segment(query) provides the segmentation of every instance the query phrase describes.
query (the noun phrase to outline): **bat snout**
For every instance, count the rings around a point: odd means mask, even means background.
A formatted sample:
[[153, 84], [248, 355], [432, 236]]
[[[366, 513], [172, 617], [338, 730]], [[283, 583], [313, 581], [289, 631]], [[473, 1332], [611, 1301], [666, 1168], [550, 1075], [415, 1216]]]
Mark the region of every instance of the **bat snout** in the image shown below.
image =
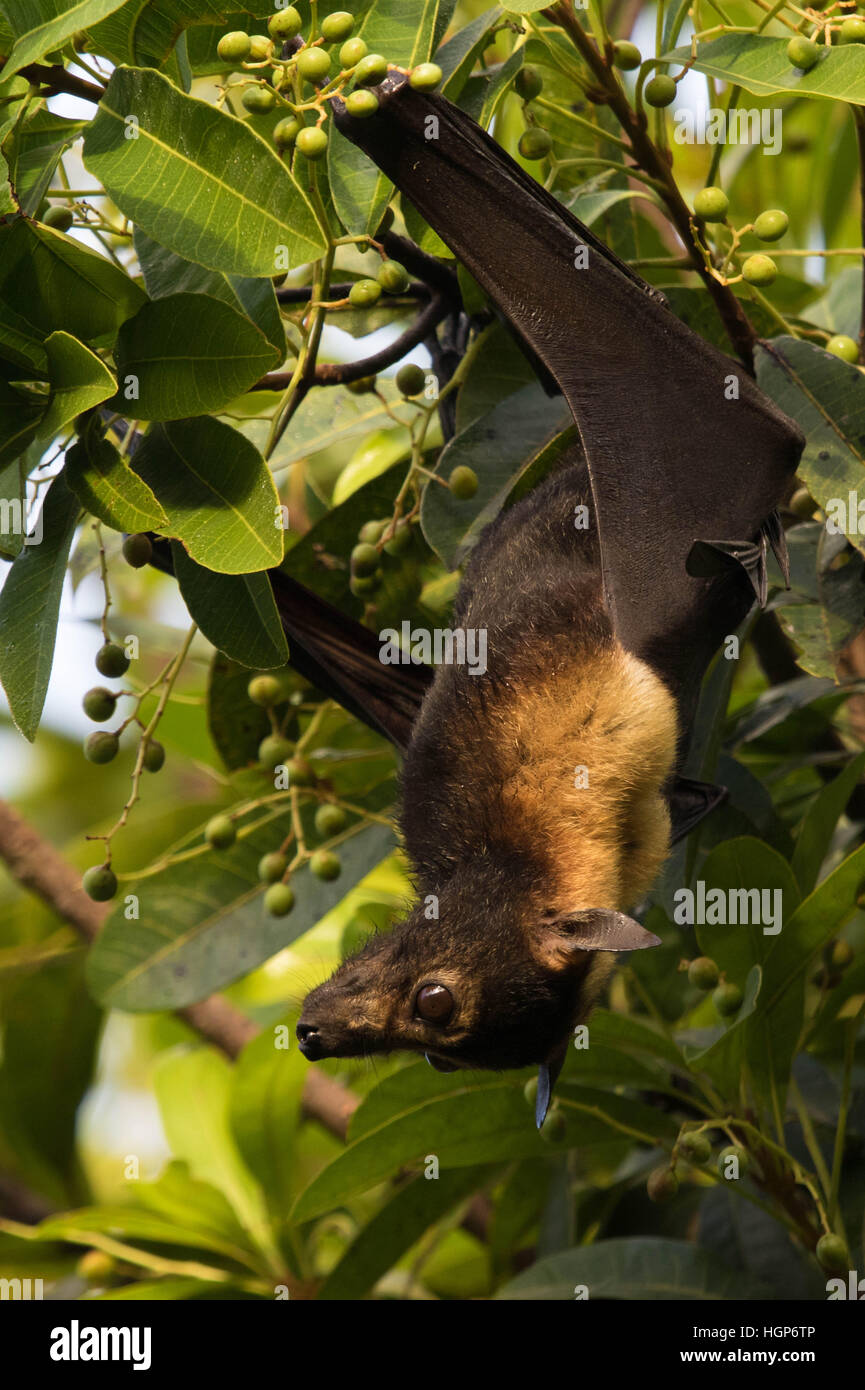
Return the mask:
[[317, 1026], [311, 1023], [300, 1021], [295, 1028], [300, 1050], [307, 1060], [312, 1061], [320, 1060], [327, 1055], [327, 1051], [325, 1041]]

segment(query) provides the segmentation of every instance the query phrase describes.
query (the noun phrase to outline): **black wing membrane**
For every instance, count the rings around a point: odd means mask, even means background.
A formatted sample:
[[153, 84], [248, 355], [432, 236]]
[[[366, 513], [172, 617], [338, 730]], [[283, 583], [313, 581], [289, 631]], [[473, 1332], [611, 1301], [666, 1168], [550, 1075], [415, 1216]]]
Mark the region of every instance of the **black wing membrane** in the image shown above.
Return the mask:
[[[744, 369], [693, 333], [669, 310], [661, 294], [646, 284], [519, 166], [468, 116], [444, 98], [414, 91], [402, 73], [392, 73], [377, 90], [381, 107], [372, 118], [350, 118], [341, 103], [334, 103], [338, 127], [393, 180], [476, 279], [514, 330], [555, 379], [574, 413], [590, 471], [606, 597], [622, 645], [652, 665], [676, 696], [685, 731], [706, 665], [725, 634], [732, 632], [754, 599], [754, 562], [765, 564], [767, 538], [783, 558], [783, 543], [773, 516], [801, 454], [802, 439], [794, 425], [762, 394]], [[689, 574], [688, 558], [697, 541], [704, 562]], [[748, 566], [726, 563], [739, 550]], [[719, 557], [717, 565], [704, 563], [708, 548]]]

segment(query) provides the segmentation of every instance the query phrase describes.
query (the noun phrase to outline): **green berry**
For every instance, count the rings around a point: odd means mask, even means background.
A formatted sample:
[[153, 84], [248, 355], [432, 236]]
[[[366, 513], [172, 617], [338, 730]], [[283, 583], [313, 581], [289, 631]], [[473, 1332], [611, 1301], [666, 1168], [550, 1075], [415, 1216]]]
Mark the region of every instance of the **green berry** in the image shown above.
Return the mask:
[[258, 748], [258, 757], [260, 762], [268, 771], [277, 766], [286, 765], [291, 757], [293, 750], [293, 745], [286, 739], [280, 735], [270, 734], [263, 739]]
[[840, 939], [832, 943], [829, 949], [827, 963], [831, 968], [837, 971], [842, 971], [848, 967], [854, 959], [854, 951], [847, 941]]
[[82, 702], [84, 711], [88, 718], [97, 723], [103, 723], [113, 716], [116, 704], [117, 694], [104, 687], [94, 687], [86, 692]]
[[839, 32], [839, 40], [841, 44], [865, 43], [865, 20], [860, 17], [851, 17], [842, 22]]
[[263, 62], [270, 56], [272, 49], [271, 41], [265, 35], [250, 35], [250, 46], [249, 61], [254, 62]]
[[372, 520], [365, 523], [360, 529], [357, 537], [360, 541], [370, 545], [375, 545], [381, 537], [389, 523], [387, 520]]
[[567, 1131], [567, 1123], [565, 1115], [561, 1108], [554, 1103], [548, 1111], [539, 1131], [541, 1137], [545, 1142], [553, 1144], [560, 1142], [564, 1139]]
[[210, 819], [205, 828], [204, 836], [207, 843], [213, 848], [223, 850], [230, 848], [236, 841], [236, 829], [232, 820], [226, 815], [218, 815]]
[[529, 1078], [525, 1084], [523, 1089], [523, 1093], [527, 1103], [533, 1111], [536, 1107], [538, 1086], [538, 1078], [536, 1075]]
[[478, 476], [473, 469], [464, 465], [460, 465], [454, 468], [448, 476], [448, 484], [453, 495], [459, 500], [469, 500], [476, 494], [478, 487]]
[[349, 38], [355, 26], [355, 20], [353, 15], [346, 11], [337, 11], [321, 20], [321, 34], [325, 41], [329, 43], [341, 42]]
[[722, 189], [716, 186], [710, 186], [702, 189], [696, 195], [694, 202], [694, 210], [696, 215], [707, 222], [723, 222], [726, 218], [729, 206], [729, 199]]
[[354, 307], [365, 308], [373, 306], [381, 296], [382, 286], [375, 280], [367, 278], [356, 281], [349, 292], [349, 301]]
[[275, 40], [286, 40], [294, 37], [300, 32], [302, 25], [302, 18], [298, 10], [292, 5], [278, 11], [269, 18], [267, 22], [268, 34]]
[[693, 1132], [687, 1132], [681, 1136], [678, 1142], [679, 1149], [686, 1158], [697, 1165], [706, 1163], [711, 1156], [711, 1144], [704, 1134]]
[[285, 765], [288, 773], [290, 786], [303, 787], [312, 785], [315, 781], [315, 773], [310, 763], [304, 758], [300, 756], [289, 758]]
[[719, 985], [714, 991], [712, 997], [715, 1008], [724, 1018], [737, 1013], [742, 1004], [743, 996], [742, 990], [735, 984], [731, 982], [726, 982]]
[[517, 93], [524, 101], [530, 101], [538, 97], [543, 89], [543, 78], [537, 68], [531, 65], [524, 65], [518, 72], [514, 81], [514, 86]]
[[379, 268], [377, 278], [383, 289], [388, 293], [396, 295], [405, 293], [410, 284], [410, 278], [404, 267], [398, 262], [394, 260], [385, 260]]
[[122, 546], [122, 553], [127, 563], [134, 568], [141, 568], [150, 563], [153, 555], [153, 547], [149, 537], [143, 533], [134, 533], [126, 537]]
[[341, 807], [331, 804], [323, 804], [317, 810], [315, 816], [315, 830], [323, 838], [329, 838], [338, 834], [345, 828], [347, 817]]
[[644, 95], [646, 102], [651, 106], [657, 108], [667, 107], [674, 101], [676, 94], [676, 83], [671, 77], [665, 74], [659, 74], [652, 78], [645, 86]]
[[269, 673], [265, 673], [254, 677], [249, 682], [247, 688], [247, 695], [251, 702], [263, 708], [271, 708], [285, 699], [283, 684], [277, 676]]
[[422, 91], [431, 90], [438, 86], [442, 81], [443, 73], [439, 65], [431, 62], [425, 62], [412, 69], [409, 78], [409, 84], [413, 89]]
[[748, 257], [742, 267], [742, 276], [746, 283], [756, 286], [767, 286], [772, 284], [777, 276], [777, 267], [772, 257], [758, 253]]
[[396, 557], [403, 553], [409, 547], [411, 540], [411, 532], [408, 524], [402, 524], [385, 543], [383, 549], [389, 556]]
[[750, 1156], [746, 1150], [738, 1145], [731, 1145], [724, 1148], [718, 1156], [718, 1172], [726, 1178], [728, 1163], [734, 1159], [738, 1161], [738, 1176], [742, 1178], [747, 1172], [750, 1165]]
[[261, 857], [258, 864], [258, 878], [265, 883], [275, 883], [282, 879], [288, 865], [287, 857], [279, 852], [270, 852]]
[[845, 1242], [840, 1236], [830, 1233], [822, 1236], [818, 1242], [815, 1250], [816, 1256], [822, 1268], [828, 1273], [844, 1273], [850, 1268], [850, 1258], [848, 1249]]
[[719, 971], [715, 962], [710, 958], [704, 956], [693, 959], [688, 968], [688, 977], [691, 984], [702, 990], [714, 989], [719, 980]]
[[376, 386], [377, 379], [375, 375], [362, 377], [350, 382], [346, 383], [346, 389], [353, 394], [360, 395], [374, 391]]
[[374, 544], [361, 542], [352, 549], [350, 560], [352, 573], [358, 578], [367, 578], [374, 574], [379, 564], [379, 553]]
[[98, 902], [104, 902], [113, 898], [117, 892], [118, 882], [115, 873], [106, 865], [92, 867], [85, 872], [82, 879], [82, 887], [91, 899]]
[[329, 882], [334, 881], [339, 875], [341, 871], [341, 863], [337, 855], [327, 850], [318, 850], [313, 853], [309, 862], [310, 871], [322, 881]]
[[677, 1194], [679, 1186], [679, 1182], [674, 1171], [667, 1167], [661, 1167], [656, 1169], [651, 1173], [647, 1182], [647, 1192], [649, 1197], [653, 1202], [660, 1203], [666, 1202]]
[[803, 486], [796, 489], [789, 501], [788, 508], [793, 515], [805, 520], [811, 520], [818, 508], [818, 504], [811, 495], [807, 487]]
[[268, 86], [251, 86], [242, 92], [241, 101], [246, 110], [253, 114], [265, 114], [274, 108], [276, 98], [273, 89]]
[[290, 885], [285, 883], [273, 883], [266, 891], [264, 895], [264, 902], [265, 908], [269, 915], [276, 917], [282, 917], [291, 912], [295, 903], [295, 894]]
[[371, 90], [362, 89], [351, 92], [345, 99], [346, 112], [353, 117], [363, 119], [370, 117], [378, 111], [380, 104], [377, 96]]
[[407, 363], [397, 371], [395, 380], [398, 389], [404, 397], [409, 398], [417, 395], [424, 390], [426, 382], [426, 375], [423, 369], [416, 364]]
[[339, 53], [339, 60], [343, 70], [352, 68], [368, 54], [368, 46], [362, 38], [352, 38], [343, 44]]
[[95, 660], [96, 669], [103, 675], [114, 679], [125, 674], [129, 668], [130, 661], [122, 647], [114, 643], [107, 642], [98, 651]]
[[786, 51], [787, 58], [791, 65], [803, 71], [808, 71], [817, 63], [819, 55], [819, 48], [815, 43], [803, 36], [797, 35], [790, 39]]
[[857, 344], [850, 336], [838, 334], [830, 338], [825, 347], [826, 351], [846, 362], [852, 364], [858, 363], [859, 357], [859, 352]]
[[320, 82], [330, 73], [331, 63], [331, 57], [322, 47], [312, 47], [301, 50], [297, 56], [296, 63], [297, 69], [303, 79], [311, 84]]
[[296, 140], [296, 148], [307, 160], [316, 161], [322, 158], [326, 153], [328, 141], [326, 132], [322, 128], [315, 126], [306, 126], [298, 134]]
[[386, 58], [376, 53], [368, 53], [360, 59], [356, 66], [354, 74], [355, 81], [358, 85], [365, 86], [378, 84], [387, 74], [388, 66]]
[[61, 232], [67, 232], [72, 225], [75, 216], [70, 208], [59, 205], [53, 205], [47, 209], [42, 220], [44, 225], [51, 227]]
[[519, 152], [523, 158], [533, 161], [542, 159], [548, 154], [552, 146], [552, 139], [547, 131], [539, 127], [531, 127], [524, 131], [519, 140], [518, 145]]
[[103, 1285], [117, 1273], [117, 1263], [110, 1255], [98, 1250], [92, 1249], [85, 1252], [78, 1260], [75, 1267], [75, 1272], [78, 1277], [93, 1285]]
[[230, 31], [221, 37], [217, 45], [217, 53], [221, 61], [228, 63], [234, 63], [241, 62], [247, 58], [250, 52], [250, 36], [244, 31]]
[[642, 61], [642, 56], [638, 47], [631, 42], [624, 41], [614, 43], [613, 61], [614, 65], [623, 71], [630, 71], [639, 67]]
[[285, 117], [277, 123], [272, 132], [274, 142], [278, 148], [288, 148], [295, 144], [298, 135], [303, 128], [301, 122], [294, 117]]
[[166, 756], [164, 746], [157, 741], [150, 739], [147, 744], [144, 752], [142, 765], [145, 770], [152, 773], [160, 771], [164, 764]]
[[377, 588], [380, 578], [380, 572], [377, 572], [375, 576], [360, 578], [356, 576], [351, 576], [349, 585], [351, 593], [359, 597], [372, 592]]
[[116, 757], [119, 750], [119, 739], [117, 734], [102, 731], [89, 735], [84, 744], [85, 757], [94, 764], [103, 765], [109, 763]]
[[754, 223], [754, 231], [758, 238], [767, 242], [773, 242], [781, 238], [786, 232], [789, 226], [789, 217], [785, 212], [779, 209], [770, 209], [758, 215]]

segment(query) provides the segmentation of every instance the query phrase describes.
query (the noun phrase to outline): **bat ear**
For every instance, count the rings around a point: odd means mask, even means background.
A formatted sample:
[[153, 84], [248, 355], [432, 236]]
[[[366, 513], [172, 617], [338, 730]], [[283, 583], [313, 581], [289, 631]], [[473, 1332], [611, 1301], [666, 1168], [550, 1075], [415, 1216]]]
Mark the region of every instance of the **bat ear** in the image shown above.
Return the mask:
[[660, 939], [626, 914], [608, 909], [589, 909], [569, 914], [562, 914], [546, 920], [535, 938], [535, 954], [546, 964], [557, 969], [566, 969], [575, 958], [577, 952], [600, 951], [620, 952], [644, 948], [661, 944]]

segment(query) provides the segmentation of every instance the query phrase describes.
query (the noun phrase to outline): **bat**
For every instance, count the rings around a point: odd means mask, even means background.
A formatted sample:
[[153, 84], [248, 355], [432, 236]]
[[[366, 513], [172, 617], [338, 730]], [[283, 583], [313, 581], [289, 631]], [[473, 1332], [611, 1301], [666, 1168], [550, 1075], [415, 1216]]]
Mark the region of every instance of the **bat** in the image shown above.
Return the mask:
[[722, 641], [766, 594], [769, 547], [786, 577], [786, 551], [777, 505], [788, 489], [804, 443], [796, 427], [761, 394], [746, 370], [690, 331], [651, 288], [521, 168], [472, 120], [444, 98], [412, 90], [404, 74], [392, 71], [378, 88], [379, 111], [356, 120], [335, 100], [336, 122], [412, 202], [477, 281], [542, 371], [555, 381], [574, 415], [581, 446], [563, 467], [485, 529], [467, 564], [454, 611], [454, 626], [486, 630], [489, 662], [482, 677], [458, 665], [439, 666], [431, 680], [416, 667], [382, 667], [369, 634], [345, 618], [306, 608], [305, 592], [281, 571], [274, 576], [275, 595], [289, 636], [324, 675], [328, 689], [404, 749], [401, 825], [418, 895], [417, 905], [390, 934], [376, 936], [306, 998], [296, 1032], [308, 1060], [406, 1050], [422, 1053], [436, 1069], [540, 1067], [536, 1121], [541, 1125], [573, 1028], [589, 1014], [619, 953], [659, 944], [628, 912], [652, 884], [671, 846], [718, 803], [724, 791], [683, 777], [695, 705], [706, 667]]

